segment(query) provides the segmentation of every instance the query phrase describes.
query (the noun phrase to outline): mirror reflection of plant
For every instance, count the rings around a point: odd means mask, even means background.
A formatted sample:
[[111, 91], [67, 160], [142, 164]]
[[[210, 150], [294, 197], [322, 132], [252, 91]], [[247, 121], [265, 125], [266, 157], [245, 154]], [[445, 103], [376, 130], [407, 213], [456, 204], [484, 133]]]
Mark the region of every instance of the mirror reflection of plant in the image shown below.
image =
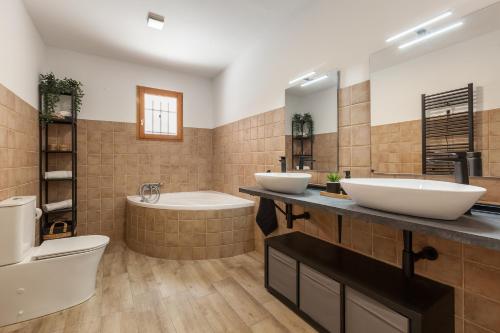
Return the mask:
[[292, 127], [293, 135], [296, 136], [309, 136], [313, 134], [313, 122], [312, 115], [309, 113], [301, 114], [297, 113], [292, 116]]
[[79, 112], [81, 109], [82, 99], [84, 95], [82, 87], [84, 85], [80, 82], [70, 78], [59, 79], [55, 77], [53, 72], [46, 74], [40, 74], [39, 83], [39, 91], [43, 98], [42, 110], [40, 110], [40, 121], [47, 122], [51, 121], [55, 112], [55, 106], [60, 100], [60, 95], [65, 94], [74, 94], [75, 110], [72, 112]]
[[302, 134], [302, 114], [299, 114], [297, 113], [292, 116], [292, 132], [293, 136], [298, 136]]
[[[313, 134], [313, 127], [314, 129], [312, 115], [309, 113], [305, 113], [303, 116], [303, 122], [305, 126], [303, 126], [305, 134], [305, 135], [310, 136]], [[306, 133], [306, 129], [307, 127], [307, 131]]]

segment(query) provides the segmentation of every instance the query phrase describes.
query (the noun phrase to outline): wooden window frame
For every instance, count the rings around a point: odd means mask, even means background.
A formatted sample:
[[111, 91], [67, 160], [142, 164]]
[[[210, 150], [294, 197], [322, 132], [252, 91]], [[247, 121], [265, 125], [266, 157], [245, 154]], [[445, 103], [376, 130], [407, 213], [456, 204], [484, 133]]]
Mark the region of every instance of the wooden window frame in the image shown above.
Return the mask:
[[[141, 86], [137, 86], [137, 135], [138, 139], [145, 140], [175, 141], [183, 141], [183, 93], [181, 92], [160, 89]], [[173, 97], [177, 99], [177, 135], [170, 135], [148, 134], [145, 133], [144, 108], [144, 95], [147, 94], [156, 95], [160, 96]]]

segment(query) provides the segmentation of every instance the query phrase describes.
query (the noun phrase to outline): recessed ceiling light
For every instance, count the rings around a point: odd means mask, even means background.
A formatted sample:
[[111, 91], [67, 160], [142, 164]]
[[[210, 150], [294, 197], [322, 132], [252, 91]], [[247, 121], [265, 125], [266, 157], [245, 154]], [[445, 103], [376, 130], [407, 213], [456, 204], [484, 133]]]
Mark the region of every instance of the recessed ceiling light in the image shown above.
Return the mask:
[[463, 22], [458, 22], [441, 29], [431, 33], [425, 35], [412, 41], [406, 43], [399, 46], [399, 49], [403, 49], [410, 46], [431, 38], [451, 30], [459, 27], [463, 25]]
[[386, 40], [386, 42], [391, 42], [404, 36], [417, 31], [431, 24], [441, 20], [452, 15], [452, 14], [451, 10], [440, 15], [425, 22], [407, 30], [391, 37]]
[[151, 12], [148, 14], [148, 18], [147, 23], [148, 27], [159, 30], [162, 30], [164, 25], [164, 17], [158, 14], [156, 14]]
[[305, 87], [316, 83], [325, 79], [328, 78], [328, 75], [324, 75], [322, 76], [317, 78], [302, 84], [301, 87]]
[[289, 84], [293, 84], [303, 80], [307, 78], [316, 74], [314, 71], [309, 73], [308, 73], [301, 76], [297, 78], [290, 81]]

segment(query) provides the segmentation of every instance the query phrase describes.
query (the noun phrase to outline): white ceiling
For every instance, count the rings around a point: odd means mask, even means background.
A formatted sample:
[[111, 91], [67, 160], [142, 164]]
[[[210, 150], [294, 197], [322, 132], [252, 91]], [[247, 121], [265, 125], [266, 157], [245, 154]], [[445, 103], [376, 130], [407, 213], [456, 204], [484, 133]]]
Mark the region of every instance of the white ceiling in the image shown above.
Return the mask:
[[[315, 1], [311, 0], [114, 0], [24, 0], [25, 5], [45, 43], [50, 46], [67, 49], [170, 69], [174, 68], [179, 70], [209, 77], [215, 76], [241, 54], [244, 50], [258, 41], [271, 31]], [[165, 25], [162, 31], [154, 30], [146, 26], [147, 15], [149, 11], [165, 16]]]

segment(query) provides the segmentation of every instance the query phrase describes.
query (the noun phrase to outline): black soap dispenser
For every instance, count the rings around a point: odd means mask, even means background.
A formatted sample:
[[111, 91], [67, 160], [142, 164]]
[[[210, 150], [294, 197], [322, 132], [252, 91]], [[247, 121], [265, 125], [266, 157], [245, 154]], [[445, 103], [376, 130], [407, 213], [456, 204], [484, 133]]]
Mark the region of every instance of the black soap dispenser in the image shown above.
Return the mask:
[[[344, 178], [348, 179], [351, 178], [351, 171], [349, 170], [345, 170], [344, 173]], [[341, 194], [347, 195], [347, 194], [341, 187]]]

